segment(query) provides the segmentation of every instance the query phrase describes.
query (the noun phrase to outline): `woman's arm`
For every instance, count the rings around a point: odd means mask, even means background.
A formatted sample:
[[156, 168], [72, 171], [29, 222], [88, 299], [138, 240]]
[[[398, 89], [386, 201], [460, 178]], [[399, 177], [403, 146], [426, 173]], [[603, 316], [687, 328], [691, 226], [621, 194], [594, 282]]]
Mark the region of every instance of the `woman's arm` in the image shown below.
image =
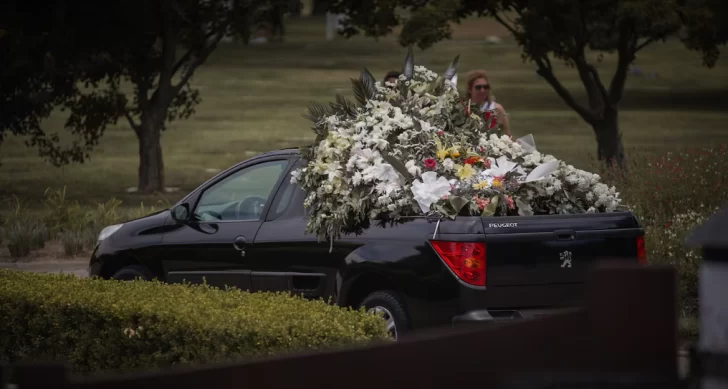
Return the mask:
[[512, 137], [511, 131], [510, 130], [510, 126], [507, 114], [506, 114], [504, 109], [502, 105], [497, 103], [496, 104], [496, 113], [498, 120], [507, 136]]

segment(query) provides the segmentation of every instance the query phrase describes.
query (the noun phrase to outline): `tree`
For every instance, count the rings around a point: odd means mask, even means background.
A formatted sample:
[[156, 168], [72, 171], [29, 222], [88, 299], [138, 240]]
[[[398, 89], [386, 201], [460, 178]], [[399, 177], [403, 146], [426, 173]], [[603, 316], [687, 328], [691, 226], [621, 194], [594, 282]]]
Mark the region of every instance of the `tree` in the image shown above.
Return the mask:
[[[720, 45], [726, 43], [726, 28], [717, 12], [726, 12], [720, 4], [722, 0], [512, 0], [334, 0], [333, 11], [349, 15], [342, 33], [348, 37], [362, 33], [367, 36], [378, 37], [390, 34], [396, 26], [403, 25], [399, 40], [402, 45], [417, 45], [423, 50], [442, 40], [451, 38], [451, 22], [458, 23], [468, 16], [490, 17], [508, 29], [522, 49], [523, 58], [536, 64], [538, 74], [548, 82], [566, 104], [593, 128], [597, 142], [599, 159], [609, 164], [616, 162], [623, 166], [624, 154], [618, 119], [618, 107], [623, 95], [629, 68], [639, 52], [648, 46], [682, 32], [682, 39], [688, 48], [702, 52], [705, 66], [713, 67], [718, 58]], [[586, 93], [586, 102], [579, 101], [554, 75], [552, 59], [560, 60], [577, 70]], [[587, 55], [587, 49], [604, 53], [617, 55], [617, 68], [607, 83]], [[410, 15], [401, 17], [401, 10]]]
[[[29, 136], [28, 145], [38, 147], [39, 153], [56, 165], [85, 161], [107, 126], [125, 119], [134, 131], [139, 143], [139, 190], [147, 193], [164, 189], [164, 168], [160, 135], [170, 121], [188, 118], [200, 101], [200, 93], [190, 85], [190, 80], [215, 50], [223, 37], [231, 36], [247, 44], [256, 25], [271, 7], [277, 6], [287, 11], [297, 9], [301, 3], [296, 0], [171, 0], [57, 1], [50, 5], [36, 1], [14, 1], [6, 2], [0, 26], [0, 93], [5, 111], [0, 118], [0, 143], [7, 133]], [[64, 127], [79, 138], [70, 145], [64, 145], [57, 134], [48, 134], [42, 128], [42, 121], [50, 115], [55, 107], [70, 112]]]

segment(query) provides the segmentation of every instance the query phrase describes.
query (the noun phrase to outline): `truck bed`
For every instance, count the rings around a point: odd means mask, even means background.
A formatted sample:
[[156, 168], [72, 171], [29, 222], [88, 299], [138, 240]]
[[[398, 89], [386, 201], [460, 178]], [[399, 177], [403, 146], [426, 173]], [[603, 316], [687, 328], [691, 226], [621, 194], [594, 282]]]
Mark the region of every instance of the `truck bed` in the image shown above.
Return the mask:
[[640, 243], [644, 234], [633, 214], [628, 212], [613, 213], [562, 215], [552, 215], [482, 218], [487, 250], [487, 278], [486, 285], [491, 287], [504, 286], [583, 283], [591, 266], [599, 259], [619, 259], [630, 261], [638, 261]]

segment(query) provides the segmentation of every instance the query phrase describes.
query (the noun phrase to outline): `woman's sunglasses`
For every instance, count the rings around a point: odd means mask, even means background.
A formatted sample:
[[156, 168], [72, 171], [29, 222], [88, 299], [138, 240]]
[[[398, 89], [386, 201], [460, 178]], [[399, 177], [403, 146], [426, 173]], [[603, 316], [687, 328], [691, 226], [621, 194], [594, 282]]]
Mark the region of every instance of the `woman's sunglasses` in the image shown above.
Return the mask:
[[486, 84], [487, 85], [476, 85], [473, 87], [477, 90], [487, 90], [491, 87], [490, 86]]

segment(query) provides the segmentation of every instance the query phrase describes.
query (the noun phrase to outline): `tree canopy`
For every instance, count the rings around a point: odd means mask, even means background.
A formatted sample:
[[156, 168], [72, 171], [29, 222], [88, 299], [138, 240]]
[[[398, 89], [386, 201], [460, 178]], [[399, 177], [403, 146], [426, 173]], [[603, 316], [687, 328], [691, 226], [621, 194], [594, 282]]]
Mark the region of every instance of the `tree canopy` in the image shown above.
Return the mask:
[[[246, 44], [259, 23], [273, 7], [283, 12], [300, 8], [300, 1], [290, 0], [147, 0], [77, 1], [57, 0], [51, 3], [34, 0], [10, 0], [0, 10], [0, 98], [4, 107], [0, 121], [0, 144], [8, 134], [28, 136], [28, 146], [37, 147], [40, 154], [56, 165], [85, 161], [109, 125], [125, 120], [132, 127], [140, 142], [139, 189], [145, 191], [162, 190], [164, 182], [160, 135], [170, 121], [190, 117], [202, 97], [188, 82], [225, 37], [232, 37]], [[57, 133], [50, 133], [43, 128], [44, 121], [57, 108], [68, 113], [64, 128], [76, 136], [72, 143], [61, 142]]]
[[[713, 67], [720, 56], [720, 47], [728, 39], [723, 21], [726, 13], [719, 0], [557, 0], [550, 1], [532, 0], [335, 0], [332, 10], [348, 15], [342, 34], [349, 37], [359, 34], [374, 37], [384, 36], [393, 32], [394, 27], [402, 25], [399, 41], [404, 46], [418, 45], [422, 50], [452, 36], [452, 22], [458, 23], [471, 16], [493, 18], [510, 32], [521, 47], [524, 60], [533, 61], [537, 66], [539, 74], [546, 80], [569, 107], [594, 128], [597, 139], [599, 159], [621, 162], [624, 158], [617, 118], [617, 106], [622, 97], [629, 68], [640, 51], [649, 45], [678, 35], [688, 49], [701, 51], [705, 66]], [[560, 60], [577, 70], [588, 97], [586, 102], [581, 102], [554, 76], [552, 59]], [[616, 71], [608, 82], [588, 59], [587, 49], [618, 56]]]

